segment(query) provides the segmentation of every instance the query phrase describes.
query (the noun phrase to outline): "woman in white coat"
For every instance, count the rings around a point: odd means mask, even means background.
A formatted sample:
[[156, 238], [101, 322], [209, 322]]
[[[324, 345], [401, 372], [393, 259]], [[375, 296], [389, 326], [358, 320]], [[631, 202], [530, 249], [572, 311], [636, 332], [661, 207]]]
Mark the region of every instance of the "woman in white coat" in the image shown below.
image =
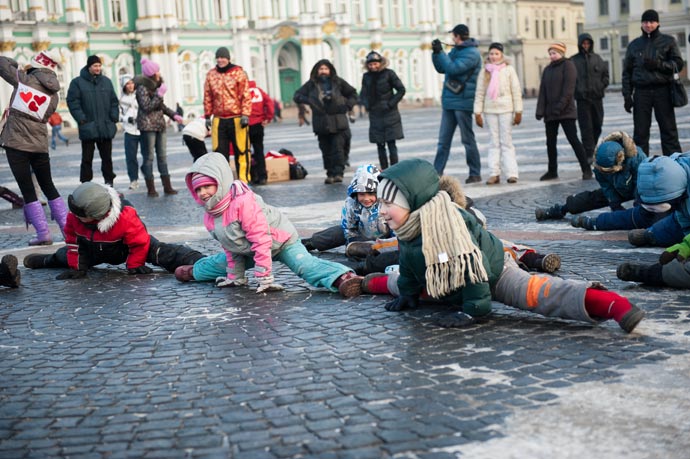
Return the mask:
[[490, 130], [491, 138], [488, 161], [491, 174], [486, 183], [488, 185], [499, 184], [502, 170], [504, 172], [508, 183], [516, 183], [518, 179], [518, 169], [515, 150], [512, 140], [512, 126], [521, 124], [523, 106], [521, 86], [514, 68], [505, 61], [503, 53], [503, 45], [499, 43], [492, 43], [489, 48], [489, 56], [485, 65], [477, 80], [477, 86], [474, 102], [474, 110], [476, 124], [482, 128], [485, 119]]

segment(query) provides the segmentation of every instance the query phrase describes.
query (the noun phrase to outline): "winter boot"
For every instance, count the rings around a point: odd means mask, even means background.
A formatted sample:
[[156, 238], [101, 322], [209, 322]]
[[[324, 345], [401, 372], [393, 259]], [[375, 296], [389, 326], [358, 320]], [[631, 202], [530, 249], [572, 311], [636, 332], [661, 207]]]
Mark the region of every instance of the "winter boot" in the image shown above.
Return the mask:
[[548, 273], [552, 273], [559, 269], [561, 265], [561, 259], [556, 253], [550, 253], [545, 255], [535, 252], [527, 252], [518, 260], [523, 263], [531, 270], [535, 270]]
[[302, 241], [301, 242], [307, 250], [307, 251], [312, 252], [310, 251], [315, 251], [316, 249], [313, 244], [311, 238], [304, 238], [300, 240]]
[[559, 204], [556, 204], [551, 207], [547, 208], [535, 208], [535, 215], [537, 220], [540, 221], [552, 219], [562, 219], [565, 215], [567, 213], [563, 206]]
[[23, 263], [26, 268], [32, 269], [55, 268], [61, 267], [65, 266], [58, 262], [54, 254], [48, 254], [50, 255], [34, 253], [36, 254], [29, 254], [24, 258]]
[[17, 267], [18, 263], [17, 258], [13, 255], [5, 255], [0, 262], [0, 285], [7, 286], [7, 287], [16, 288], [20, 286], [21, 274]]
[[352, 242], [347, 245], [345, 253], [346, 256], [352, 258], [364, 259], [372, 252], [373, 248], [373, 241], [355, 241], [357, 242]]
[[64, 237], [64, 229], [68, 212], [68, 210], [62, 197], [58, 197], [58, 198], [48, 201], [49, 206], [51, 211], [51, 217], [58, 225]]
[[145, 181], [147, 189], [147, 196], [152, 197], [158, 197], [159, 195], [155, 188], [155, 183], [153, 178], [146, 178]]
[[169, 175], [165, 175], [167, 176], [161, 176], [161, 181], [163, 185], [164, 190], [164, 194], [169, 195], [174, 195], [178, 194], [178, 191], [172, 188], [171, 181], [171, 179]]
[[622, 319], [618, 322], [621, 329], [622, 329], [627, 333], [631, 333], [638, 324], [645, 316], [645, 312], [636, 306], [637, 305], [632, 304], [632, 308], [624, 315]]
[[576, 215], [571, 218], [570, 222], [572, 227], [578, 228], [582, 228], [588, 230], [595, 230], [596, 228], [594, 219], [590, 217], [581, 215]]
[[635, 246], [654, 246], [656, 243], [655, 239], [653, 235], [649, 230], [645, 229], [633, 229], [628, 232], [628, 237], [629, 243]]
[[12, 209], [18, 209], [23, 208], [24, 204], [24, 200], [19, 196], [15, 193], [7, 188], [3, 187], [0, 187], [0, 196], [12, 204]]
[[183, 282], [187, 282], [195, 280], [193, 275], [193, 271], [194, 265], [183, 265], [175, 269], [175, 277], [178, 281]]
[[29, 245], [50, 245], [53, 243], [49, 228], [48, 227], [46, 216], [41, 204], [38, 200], [25, 204], [23, 209], [27, 223], [27, 228], [29, 223], [33, 225], [37, 232], [37, 236], [29, 241]]
[[363, 278], [361, 276], [357, 276], [354, 272], [347, 272], [342, 275], [334, 282], [333, 286], [337, 288], [342, 296], [347, 298], [352, 297], [359, 296], [362, 291], [362, 282]]
[[630, 263], [623, 263], [617, 267], [616, 274], [618, 278], [624, 281], [640, 282], [652, 286], [665, 286], [662, 276], [662, 265], [658, 263], [650, 265], [646, 265]]
[[387, 286], [388, 274], [382, 273], [372, 273], [367, 275], [366, 275], [362, 281], [361, 287], [363, 293], [374, 294], [391, 294]]

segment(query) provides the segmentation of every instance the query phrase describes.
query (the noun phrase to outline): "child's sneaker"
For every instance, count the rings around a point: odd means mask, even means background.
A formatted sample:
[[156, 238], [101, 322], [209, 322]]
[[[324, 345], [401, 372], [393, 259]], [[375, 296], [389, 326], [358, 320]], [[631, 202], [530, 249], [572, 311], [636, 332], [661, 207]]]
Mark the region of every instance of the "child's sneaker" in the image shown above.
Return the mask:
[[182, 282], [186, 282], [194, 280], [193, 271], [193, 265], [182, 265], [175, 269], [175, 276], [178, 281]]
[[362, 293], [362, 282], [363, 278], [357, 275], [353, 272], [347, 272], [339, 277], [334, 283], [334, 287], [338, 288], [341, 295], [346, 298], [358, 296]]
[[627, 333], [631, 333], [638, 324], [645, 316], [645, 312], [633, 304], [631, 309], [627, 312], [619, 322], [619, 326]]

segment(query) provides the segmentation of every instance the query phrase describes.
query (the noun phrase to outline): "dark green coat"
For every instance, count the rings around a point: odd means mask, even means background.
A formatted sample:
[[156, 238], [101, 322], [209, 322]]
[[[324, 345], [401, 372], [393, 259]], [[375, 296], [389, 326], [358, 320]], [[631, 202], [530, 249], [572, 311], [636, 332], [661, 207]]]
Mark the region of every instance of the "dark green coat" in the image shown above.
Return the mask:
[[110, 79], [102, 75], [91, 75], [87, 66], [80, 71], [80, 75], [72, 80], [69, 87], [66, 100], [70, 113], [78, 125], [80, 140], [103, 140], [112, 139], [118, 130], [116, 124], [119, 120], [119, 108], [118, 99]]
[[[491, 287], [502, 273], [504, 258], [503, 246], [500, 240], [484, 229], [474, 217], [463, 209], [458, 209], [464, 220], [475, 244], [481, 249], [483, 256], [483, 264], [489, 278], [489, 283], [470, 284], [441, 299], [444, 302], [462, 307], [463, 312], [475, 316], [485, 315], [491, 311]], [[410, 203], [411, 211], [417, 210], [434, 197], [439, 190], [437, 173], [431, 164], [420, 159], [404, 160], [383, 171], [382, 176], [394, 182]], [[421, 234], [412, 241], [399, 241], [399, 255], [400, 274], [398, 285], [401, 295], [418, 296], [426, 286], [425, 273], [426, 269], [422, 247], [422, 238]]]

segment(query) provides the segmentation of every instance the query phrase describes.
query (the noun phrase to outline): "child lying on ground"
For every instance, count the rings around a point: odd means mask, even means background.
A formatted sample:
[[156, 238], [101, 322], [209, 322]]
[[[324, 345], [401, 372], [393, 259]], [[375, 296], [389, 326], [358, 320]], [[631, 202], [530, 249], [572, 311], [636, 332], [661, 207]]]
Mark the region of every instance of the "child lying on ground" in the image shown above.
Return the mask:
[[323, 287], [334, 292], [338, 291], [345, 297], [360, 295], [362, 279], [346, 266], [312, 256], [301, 243], [296, 230], [288, 218], [275, 207], [265, 204], [262, 198], [254, 193], [242, 181], [234, 180], [227, 160], [220, 153], [208, 153], [197, 160], [186, 177], [186, 184], [195, 201], [205, 209], [204, 224], [213, 237], [220, 242], [225, 252], [201, 260], [194, 265], [179, 268], [176, 277], [180, 280], [215, 280], [217, 287], [230, 287], [247, 286], [245, 269], [255, 267], [255, 277], [259, 284], [257, 293], [282, 290], [282, 286], [275, 282], [273, 274], [273, 259], [280, 261], [312, 286]]
[[111, 187], [90, 182], [84, 182], [68, 198], [69, 211], [64, 229], [66, 246], [51, 255], [39, 254], [30, 254], [24, 258], [24, 266], [33, 269], [67, 267], [71, 269], [56, 276], [58, 280], [83, 278], [91, 267], [104, 263], [114, 265], [125, 263], [129, 274], [150, 274], [153, 270], [144, 263], [148, 263], [164, 268], [173, 273], [177, 267], [194, 263], [204, 257], [201, 253], [182, 245], [162, 243], [148, 233], [146, 228], [134, 208], [127, 202], [123, 202], [117, 192]]
[[635, 263], [624, 263], [618, 266], [617, 271], [617, 276], [620, 280], [639, 282], [652, 286], [666, 286], [684, 289], [690, 289], [690, 234], [681, 242], [666, 249], [661, 255], [658, 262], [653, 264], [648, 265]]
[[473, 318], [490, 314], [492, 299], [508, 305], [543, 315], [593, 323], [601, 320], [614, 319], [625, 332], [631, 332], [644, 316], [644, 312], [623, 297], [591, 282], [567, 280], [547, 275], [531, 275], [519, 268], [512, 256], [504, 250], [501, 241], [481, 226], [474, 217], [451, 201], [447, 193], [439, 190], [439, 177], [431, 164], [420, 159], [402, 161], [381, 173], [378, 196], [381, 201], [380, 212], [390, 227], [398, 236], [400, 255], [399, 273], [381, 276], [364, 286], [369, 291], [397, 293], [398, 297], [385, 305], [388, 311], [397, 311], [416, 306], [423, 291], [431, 298], [457, 306], [462, 310], [448, 315], [439, 321], [439, 325], [447, 327], [465, 326], [474, 322]]

